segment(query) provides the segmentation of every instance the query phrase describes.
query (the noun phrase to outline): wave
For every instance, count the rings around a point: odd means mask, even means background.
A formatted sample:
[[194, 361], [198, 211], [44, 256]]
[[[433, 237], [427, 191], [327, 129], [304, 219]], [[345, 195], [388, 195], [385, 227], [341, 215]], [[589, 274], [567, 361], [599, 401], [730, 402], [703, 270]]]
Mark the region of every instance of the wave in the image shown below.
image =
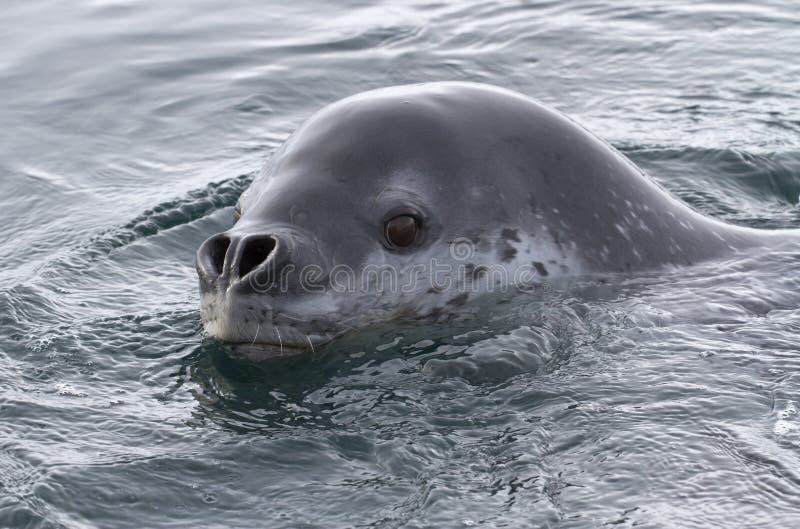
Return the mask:
[[619, 149], [671, 192], [702, 212], [733, 223], [762, 228], [794, 228], [800, 226], [800, 152], [794, 151], [755, 154], [734, 148], [663, 147], [655, 146], [627, 146]]
[[68, 251], [67, 255], [50, 262], [42, 272], [47, 272], [54, 265], [60, 263], [73, 266], [86, 264], [108, 255], [114, 250], [173, 228], [190, 223], [206, 216], [222, 208], [233, 206], [252, 180], [255, 173], [250, 173], [221, 181], [210, 183], [203, 188], [188, 192], [185, 196], [161, 203], [147, 210], [124, 225], [111, 228], [91, 238], [87, 242], [80, 244], [80, 252]]

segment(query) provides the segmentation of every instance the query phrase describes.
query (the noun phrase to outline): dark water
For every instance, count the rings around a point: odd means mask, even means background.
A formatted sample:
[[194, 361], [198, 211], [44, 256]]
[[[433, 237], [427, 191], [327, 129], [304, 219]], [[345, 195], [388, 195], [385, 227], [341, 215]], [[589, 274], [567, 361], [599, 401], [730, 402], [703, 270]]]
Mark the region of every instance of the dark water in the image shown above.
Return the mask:
[[800, 227], [800, 11], [793, 0], [746, 2], [597, 2], [396, 3], [75, 1], [4, 2], [0, 29], [0, 527], [698, 527], [796, 527], [800, 525], [800, 249], [788, 244], [767, 255], [754, 255], [633, 278], [611, 295], [559, 298], [514, 310], [513, 325], [492, 323], [465, 329], [375, 328], [316, 355], [256, 367], [235, 361], [201, 332], [192, 255], [203, 238], [230, 225], [232, 205], [262, 161], [300, 121], [324, 104], [368, 88], [428, 80], [478, 80], [516, 89], [564, 111], [622, 150], [674, 193], [704, 212], [739, 224], [772, 228]]

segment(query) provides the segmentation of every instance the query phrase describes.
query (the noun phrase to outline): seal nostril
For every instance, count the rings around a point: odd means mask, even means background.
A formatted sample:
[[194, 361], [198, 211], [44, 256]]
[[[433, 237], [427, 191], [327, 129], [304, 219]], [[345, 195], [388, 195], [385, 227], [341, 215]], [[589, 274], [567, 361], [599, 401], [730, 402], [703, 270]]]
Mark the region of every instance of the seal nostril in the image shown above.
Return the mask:
[[276, 245], [275, 239], [270, 236], [262, 236], [264, 237], [251, 238], [247, 239], [242, 250], [238, 265], [239, 277], [243, 277], [267, 259], [274, 249]]
[[225, 236], [219, 236], [210, 241], [209, 244], [208, 250], [211, 263], [217, 275], [222, 275], [226, 254], [232, 240]]

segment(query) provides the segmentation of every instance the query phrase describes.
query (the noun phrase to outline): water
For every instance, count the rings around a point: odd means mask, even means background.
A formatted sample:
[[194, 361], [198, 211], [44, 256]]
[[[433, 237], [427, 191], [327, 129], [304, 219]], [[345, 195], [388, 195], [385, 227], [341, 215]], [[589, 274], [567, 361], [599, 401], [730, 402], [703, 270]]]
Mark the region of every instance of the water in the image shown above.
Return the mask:
[[642, 274], [607, 292], [565, 294], [541, 303], [520, 303], [478, 325], [426, 328], [378, 327], [314, 355], [255, 367], [230, 358], [223, 347], [202, 337], [192, 254], [204, 238], [229, 226], [233, 204], [263, 160], [304, 118], [326, 103], [369, 88], [429, 80], [477, 80], [515, 89], [564, 111], [622, 150], [672, 192], [705, 213], [739, 224], [770, 228], [800, 227], [800, 62], [800, 14], [791, 0], [751, 2], [640, 2], [627, 7], [605, 2], [374, 3], [81, 1], [6, 2], [0, 22], [0, 500], [0, 527], [604, 527], [792, 527], [800, 524], [800, 275], [800, 251], [788, 242], [767, 255], [747, 254], [686, 269]]

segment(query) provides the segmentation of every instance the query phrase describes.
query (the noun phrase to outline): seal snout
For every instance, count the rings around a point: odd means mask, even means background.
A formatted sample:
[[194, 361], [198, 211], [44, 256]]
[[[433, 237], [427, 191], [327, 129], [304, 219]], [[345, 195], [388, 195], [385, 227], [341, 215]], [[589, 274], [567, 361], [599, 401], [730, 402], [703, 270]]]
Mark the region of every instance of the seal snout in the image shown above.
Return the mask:
[[274, 261], [278, 240], [274, 235], [264, 235], [258, 234], [236, 237], [226, 233], [221, 233], [211, 237], [202, 244], [197, 253], [197, 270], [202, 283], [209, 287], [222, 283], [230, 283], [237, 279], [241, 280], [260, 266]]

